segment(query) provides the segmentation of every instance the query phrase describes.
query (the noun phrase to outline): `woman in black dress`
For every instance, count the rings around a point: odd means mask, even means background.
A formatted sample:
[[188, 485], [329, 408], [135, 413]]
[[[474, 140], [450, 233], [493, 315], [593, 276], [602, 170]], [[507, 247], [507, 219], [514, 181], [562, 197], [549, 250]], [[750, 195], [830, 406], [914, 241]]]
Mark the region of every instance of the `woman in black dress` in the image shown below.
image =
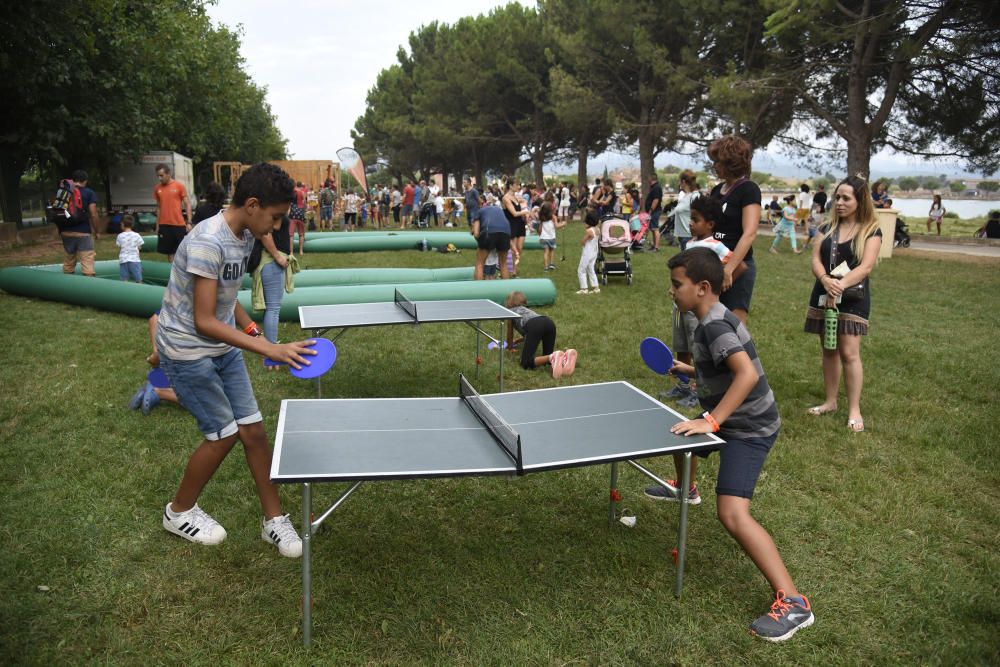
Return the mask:
[[[733, 255], [725, 267], [720, 301], [745, 324], [747, 320], [756, 277], [756, 267], [753, 256], [753, 243], [758, 233], [761, 211], [761, 194], [759, 186], [750, 179], [751, 171], [752, 147], [745, 139], [734, 135], [726, 135], [712, 142], [707, 151], [715, 172], [723, 181], [712, 189], [710, 196], [721, 201], [723, 208], [723, 220], [716, 223], [715, 237], [731, 250]], [[747, 268], [738, 279], [734, 279], [734, 270], [745, 262]]]
[[[513, 177], [508, 177], [505, 181], [505, 190], [501, 202], [502, 208], [510, 224], [511, 230], [511, 249], [513, 253], [514, 277], [516, 276], [526, 234], [526, 218], [529, 212], [523, 205], [523, 200], [520, 195], [521, 185]], [[505, 262], [506, 258], [500, 258], [501, 263]]]
[[[860, 354], [861, 337], [867, 335], [871, 305], [870, 274], [878, 259], [882, 237], [872, 197], [865, 181], [857, 177], [847, 177], [835, 189], [832, 221], [818, 229], [821, 242], [813, 245], [812, 270], [816, 280], [810, 299], [805, 326], [805, 332], [820, 334], [822, 344], [824, 325], [824, 310], [835, 303], [838, 310], [837, 350], [822, 349], [822, 362], [826, 401], [809, 409], [809, 414], [820, 415], [835, 411], [837, 407], [840, 378], [842, 370], [848, 404], [848, 428], [856, 433], [865, 430], [860, 407], [863, 378], [863, 369]], [[855, 294], [858, 285], [863, 285], [862, 294]], [[846, 274], [837, 268], [846, 263]]]

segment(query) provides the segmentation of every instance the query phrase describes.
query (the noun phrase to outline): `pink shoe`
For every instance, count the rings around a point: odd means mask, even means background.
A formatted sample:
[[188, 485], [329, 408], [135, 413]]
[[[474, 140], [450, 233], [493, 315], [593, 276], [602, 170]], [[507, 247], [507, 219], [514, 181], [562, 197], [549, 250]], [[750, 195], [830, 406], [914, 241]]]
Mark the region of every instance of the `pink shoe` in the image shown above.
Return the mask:
[[577, 350], [573, 349], [567, 349], [563, 357], [563, 364], [562, 375], [567, 376], [571, 376], [574, 372], [578, 356]]
[[556, 350], [550, 356], [550, 364], [552, 376], [554, 379], [558, 379], [562, 376], [563, 370], [563, 364], [565, 353], [562, 351]]

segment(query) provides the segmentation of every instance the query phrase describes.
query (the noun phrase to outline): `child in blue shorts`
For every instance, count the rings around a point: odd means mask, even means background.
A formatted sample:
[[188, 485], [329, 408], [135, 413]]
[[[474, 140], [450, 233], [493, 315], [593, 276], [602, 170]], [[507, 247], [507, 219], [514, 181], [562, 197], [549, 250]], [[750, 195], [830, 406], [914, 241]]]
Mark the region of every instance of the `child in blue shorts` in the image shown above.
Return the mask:
[[276, 487], [268, 479], [272, 454], [241, 351], [250, 351], [297, 368], [308, 364], [307, 355], [315, 355], [305, 341], [280, 345], [267, 341], [236, 299], [254, 242], [277, 227], [295, 199], [294, 182], [277, 166], [261, 163], [250, 168], [238, 180], [230, 207], [203, 221], [188, 233], [176, 252], [159, 317], [155, 338], [159, 361], [181, 403], [193, 414], [205, 439], [189, 459], [178, 490], [163, 512], [162, 525], [168, 531], [192, 542], [208, 545], [220, 544], [226, 537], [225, 529], [197, 505], [198, 496], [237, 441], [241, 441], [263, 511], [261, 538], [277, 547], [282, 556], [301, 557], [302, 543], [287, 515], [283, 514]]
[[[720, 449], [720, 463], [716, 489], [718, 519], [760, 570], [777, 594], [769, 612], [750, 624], [751, 633], [769, 641], [782, 641], [815, 622], [810, 603], [796, 588], [770, 535], [750, 514], [750, 503], [759, 474], [780, 429], [780, 416], [752, 339], [743, 323], [719, 301], [724, 273], [723, 265], [714, 251], [697, 246], [674, 256], [668, 263], [671, 273], [671, 297], [681, 311], [693, 311], [699, 322], [694, 334], [694, 367], [676, 360], [671, 372], [697, 376], [698, 397], [704, 411], [702, 418], [678, 423], [670, 430], [681, 435], [715, 432], [727, 442]], [[675, 480], [667, 480], [667, 486], [647, 487], [645, 495], [658, 500], [679, 500], [682, 494]], [[701, 500], [694, 482], [695, 464], [692, 460], [691, 487], [683, 492], [685, 501], [695, 505]], [[675, 461], [679, 476], [684, 457], [677, 454]]]

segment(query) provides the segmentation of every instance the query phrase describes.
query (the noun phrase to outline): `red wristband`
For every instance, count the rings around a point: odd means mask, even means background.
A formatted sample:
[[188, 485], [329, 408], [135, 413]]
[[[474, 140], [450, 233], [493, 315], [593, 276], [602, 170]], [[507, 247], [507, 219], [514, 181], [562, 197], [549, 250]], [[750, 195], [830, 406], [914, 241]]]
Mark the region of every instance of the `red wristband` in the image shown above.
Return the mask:
[[720, 429], [720, 425], [712, 415], [706, 410], [702, 415], [705, 420], [712, 428], [712, 432], [718, 432]]

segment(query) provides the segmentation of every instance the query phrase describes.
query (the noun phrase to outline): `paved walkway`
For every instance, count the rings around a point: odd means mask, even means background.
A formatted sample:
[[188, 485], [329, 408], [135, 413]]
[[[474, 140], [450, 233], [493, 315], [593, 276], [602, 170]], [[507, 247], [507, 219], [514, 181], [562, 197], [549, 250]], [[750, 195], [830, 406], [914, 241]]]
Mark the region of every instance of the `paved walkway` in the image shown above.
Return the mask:
[[[921, 241], [916, 238], [912, 238], [910, 249], [913, 250], [928, 251], [937, 253], [960, 254], [984, 257], [1000, 258], [1000, 246], [954, 244], [935, 242], [929, 242]], [[907, 249], [899, 248], [895, 248], [892, 253], [905, 255]]]
[[[941, 241], [922, 241], [919, 236], [911, 236], [911, 243], [910, 250], [916, 250], [947, 254], [959, 254], [982, 257], [1000, 258], [1000, 246], [957, 243], [949, 243]], [[774, 236], [772, 228], [762, 224], [758, 231], [761, 236]], [[908, 249], [898, 247], [893, 249], [893, 254], [905, 255]], [[803, 232], [797, 230], [800, 240], [805, 236]]]

